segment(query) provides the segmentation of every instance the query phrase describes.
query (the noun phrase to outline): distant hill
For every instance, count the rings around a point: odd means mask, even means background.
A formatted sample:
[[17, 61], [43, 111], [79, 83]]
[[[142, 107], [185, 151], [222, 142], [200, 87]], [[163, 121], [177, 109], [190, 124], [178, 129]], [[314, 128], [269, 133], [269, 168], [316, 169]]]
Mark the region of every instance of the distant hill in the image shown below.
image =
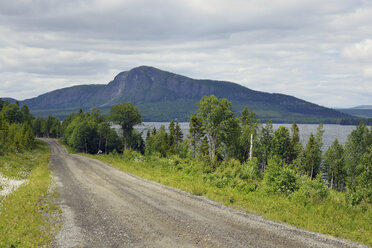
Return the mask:
[[4, 97], [1, 98], [0, 96], [0, 99], [3, 101], [8, 101], [12, 103], [14, 103], [18, 100], [12, 98]]
[[275, 122], [289, 122], [296, 121], [300, 123], [315, 123], [319, 122], [330, 123], [339, 123], [341, 119], [352, 117], [347, 114], [311, 103], [288, 95], [267, 93], [253, 90], [234, 83], [228, 82], [208, 80], [197, 80], [157, 69], [153, 67], [142, 66], [118, 74], [114, 79], [106, 85], [83, 85], [60, 89], [20, 102], [20, 104], [27, 104], [34, 115], [45, 117], [50, 114], [63, 118], [68, 114], [81, 108], [85, 111], [93, 107], [101, 109], [107, 113], [112, 105], [127, 101], [132, 103], [138, 107], [145, 121], [168, 121], [175, 118], [181, 121], [187, 121], [190, 114], [195, 111], [201, 98], [213, 94], [219, 98], [226, 98], [232, 102], [234, 111], [239, 112], [246, 106], [251, 110], [255, 111], [260, 119], [264, 121], [271, 119]]
[[353, 116], [367, 118], [372, 118], [372, 105], [362, 105], [354, 107], [345, 109], [335, 109], [339, 111]]
[[353, 107], [350, 109], [365, 109], [372, 110], [372, 105], [361, 105], [359, 106]]

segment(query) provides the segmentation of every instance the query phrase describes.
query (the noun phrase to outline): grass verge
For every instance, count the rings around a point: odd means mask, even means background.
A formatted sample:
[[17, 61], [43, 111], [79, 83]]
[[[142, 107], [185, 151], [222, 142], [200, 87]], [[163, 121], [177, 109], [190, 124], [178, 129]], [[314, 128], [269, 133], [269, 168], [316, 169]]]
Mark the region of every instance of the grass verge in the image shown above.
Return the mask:
[[49, 190], [52, 183], [48, 166], [50, 152], [47, 144], [40, 141], [36, 141], [35, 148], [31, 151], [15, 154], [9, 154], [0, 157], [0, 172], [5, 176], [16, 179], [27, 179], [27, 183], [25, 183], [16, 190], [4, 198], [0, 204], [0, 247], [45, 247], [49, 246], [54, 234], [58, 229], [55, 214], [59, 212], [57, 205], [53, 201], [56, 193]]

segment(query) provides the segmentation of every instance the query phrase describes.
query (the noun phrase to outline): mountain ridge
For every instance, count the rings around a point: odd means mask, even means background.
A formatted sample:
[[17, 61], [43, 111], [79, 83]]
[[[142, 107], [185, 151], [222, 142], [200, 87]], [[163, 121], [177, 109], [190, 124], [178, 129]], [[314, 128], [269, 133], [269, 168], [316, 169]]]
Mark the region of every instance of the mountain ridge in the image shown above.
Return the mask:
[[372, 118], [372, 105], [360, 105], [350, 108], [337, 108], [336, 110], [353, 116], [363, 118]]
[[289, 95], [256, 91], [232, 82], [203, 79], [194, 79], [148, 66], [141, 66], [117, 74], [112, 81], [105, 85], [101, 84], [81, 85], [55, 90], [27, 100], [20, 101], [20, 104], [27, 104], [33, 114], [44, 116], [51, 113], [63, 118], [67, 114], [80, 108], [88, 111], [91, 107], [102, 109], [107, 112], [110, 106], [126, 101], [130, 102], [139, 107], [141, 113], [146, 121], [168, 121], [176, 118], [182, 121], [187, 121], [190, 114], [197, 108], [197, 104], [203, 96], [208, 96], [212, 94], [219, 98], [226, 98], [231, 101], [235, 112], [239, 112], [246, 106], [251, 110], [255, 110], [259, 118], [263, 120], [271, 119], [275, 122], [289, 122], [296, 121], [300, 123], [313, 123], [321, 121], [327, 123], [337, 123], [343, 118], [348, 118], [352, 116], [311, 103]]

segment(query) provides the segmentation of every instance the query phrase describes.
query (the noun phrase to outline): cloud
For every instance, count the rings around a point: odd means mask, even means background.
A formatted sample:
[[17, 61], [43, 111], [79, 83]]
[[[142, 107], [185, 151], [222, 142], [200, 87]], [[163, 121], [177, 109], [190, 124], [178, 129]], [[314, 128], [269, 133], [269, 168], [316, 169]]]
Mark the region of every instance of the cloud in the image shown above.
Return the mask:
[[364, 60], [366, 59], [372, 61], [372, 40], [370, 39], [366, 39], [362, 41], [348, 46], [344, 48], [343, 53], [344, 56], [351, 59], [360, 60]]
[[[207, 78], [237, 82], [252, 89], [289, 94], [323, 105], [336, 107], [370, 104], [371, 94], [370, 78], [372, 74], [371, 70], [372, 4], [368, 1], [331, 0], [327, 1], [287, 0], [280, 1], [264, 0], [235, 0], [231, 1], [217, 0], [125, 0], [70, 0], [62, 1], [20, 0], [10, 1], [0, 0], [0, 96], [8, 96], [20, 99], [29, 98], [53, 89], [69, 86], [73, 84], [108, 83], [117, 73], [143, 64], [150, 65], [195, 78]], [[364, 88], [355, 87], [356, 83]]]

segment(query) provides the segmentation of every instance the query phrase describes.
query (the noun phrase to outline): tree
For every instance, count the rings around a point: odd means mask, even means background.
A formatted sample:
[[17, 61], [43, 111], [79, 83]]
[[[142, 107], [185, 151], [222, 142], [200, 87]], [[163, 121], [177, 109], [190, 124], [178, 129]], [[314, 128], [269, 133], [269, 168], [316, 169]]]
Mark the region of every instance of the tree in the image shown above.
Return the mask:
[[192, 156], [195, 158], [197, 154], [201, 153], [200, 152], [200, 149], [202, 144], [202, 140], [204, 136], [203, 121], [201, 117], [196, 115], [197, 114], [193, 114], [190, 116], [189, 129], [189, 133], [191, 140], [192, 152]]
[[148, 154], [159, 153], [162, 157], [166, 157], [168, 152], [169, 152], [170, 147], [169, 146], [169, 136], [167, 132], [165, 130], [165, 126], [161, 125], [160, 129], [154, 135], [150, 136], [147, 142], [146, 147], [146, 153]]
[[287, 127], [281, 126], [274, 133], [274, 137], [272, 141], [272, 156], [277, 156], [282, 159], [285, 163], [289, 163], [290, 161], [290, 156], [293, 149], [292, 150], [290, 139], [289, 131]]
[[274, 137], [273, 127], [272, 125], [272, 121], [270, 120], [264, 125], [262, 125], [259, 137], [258, 144], [259, 142], [258, 150], [257, 155], [258, 153], [259, 163], [264, 171], [266, 169], [265, 168], [268, 163], [268, 161], [272, 152], [272, 146], [273, 142], [272, 141]]
[[362, 172], [361, 160], [363, 155], [365, 154], [369, 146], [371, 146], [372, 141], [371, 140], [372, 132], [370, 132], [366, 126], [362, 123], [353, 130], [349, 135], [345, 144], [345, 161], [347, 169], [348, 175], [348, 187], [353, 188], [357, 183], [357, 178]]
[[31, 126], [29, 122], [29, 120], [28, 120], [23, 124], [22, 128], [23, 144], [23, 146], [27, 149], [32, 149], [35, 141], [34, 134]]
[[23, 122], [27, 122], [31, 123], [31, 122], [33, 118], [33, 116], [31, 114], [27, 105], [23, 105], [20, 110], [20, 111], [22, 115], [22, 120]]
[[[92, 109], [90, 112], [84, 113], [83, 112], [69, 115], [59, 127], [65, 130], [59, 132], [63, 134], [65, 139], [67, 143], [76, 150], [80, 151], [84, 151], [89, 153], [96, 154], [100, 150], [104, 149], [105, 153], [109, 152], [115, 149], [116, 150], [120, 149], [120, 140], [115, 130], [111, 129], [108, 122], [98, 110]], [[54, 123], [59, 123], [59, 119], [55, 119]]]
[[132, 131], [131, 138], [129, 142], [129, 148], [135, 150], [139, 151], [140, 153], [144, 154], [145, 150], [145, 143], [142, 137], [142, 134], [137, 131], [138, 130], [133, 129]]
[[334, 186], [339, 190], [339, 191], [343, 189], [343, 187], [345, 184], [346, 176], [346, 172], [344, 155], [344, 151], [343, 147], [339, 143], [337, 139], [335, 139], [335, 140], [332, 144], [327, 150], [324, 155], [324, 161], [323, 172], [326, 176], [327, 174], [328, 184], [332, 190]]
[[219, 147], [221, 150], [222, 158], [226, 159], [227, 160], [231, 158], [237, 158], [239, 153], [240, 149], [239, 137], [241, 136], [241, 129], [239, 123], [239, 119], [236, 117], [232, 117], [223, 122], [223, 125], [221, 125], [221, 144]]
[[362, 172], [358, 175], [354, 184], [348, 187], [348, 197], [351, 201], [352, 205], [356, 205], [364, 201], [369, 204], [372, 204], [372, 146], [367, 149], [367, 150], [361, 157], [360, 167]]
[[319, 149], [322, 149], [323, 145], [323, 135], [325, 131], [324, 130], [323, 123], [320, 123], [318, 126], [317, 131], [315, 137], [316, 137], [316, 141], [318, 145]]
[[176, 143], [175, 130], [175, 124], [173, 120], [170, 121], [172, 122], [170, 122], [168, 127], [169, 133], [169, 143], [170, 149], [174, 149], [175, 143]]
[[98, 124], [98, 131], [97, 129], [99, 136], [99, 140], [98, 149], [101, 150], [103, 149], [103, 142], [104, 144], [104, 148], [105, 154], [107, 151], [107, 146], [108, 136], [110, 131], [110, 127], [108, 123], [106, 122], [102, 122]]
[[42, 135], [42, 124], [44, 120], [40, 117], [36, 117], [38, 118], [35, 118], [32, 122], [33, 131], [35, 136], [37, 137], [41, 137]]
[[234, 112], [232, 111], [231, 102], [225, 99], [218, 100], [214, 95], [207, 97], [203, 97], [199, 103], [197, 113], [203, 120], [203, 128], [207, 137], [209, 146], [209, 153], [212, 161], [215, 162], [216, 160], [216, 156], [217, 148], [220, 147], [221, 142], [222, 130], [228, 128], [227, 122], [235, 116]]
[[313, 134], [311, 132], [311, 134], [308, 141], [301, 160], [300, 171], [304, 174], [308, 176], [312, 179], [316, 177], [320, 170], [320, 168], [322, 157], [322, 152], [317, 141], [317, 140]]
[[247, 107], [245, 107], [241, 113], [240, 122], [241, 136], [240, 134], [239, 141], [239, 145], [238, 158], [239, 158], [241, 162], [243, 162], [247, 160], [250, 152], [251, 145], [253, 150], [253, 144], [251, 144], [251, 138], [252, 134], [253, 136], [253, 143], [257, 143], [257, 129], [259, 122], [254, 111], [249, 111]]
[[175, 127], [174, 133], [175, 137], [175, 143], [177, 144], [182, 143], [183, 138], [183, 134], [178, 121], [177, 120]]
[[242, 126], [252, 126], [256, 123], [257, 123], [256, 113], [253, 111], [249, 111], [246, 105], [241, 113], [240, 121]]
[[368, 203], [372, 204], [372, 147], [369, 147], [367, 151], [363, 154], [361, 162], [362, 162], [363, 171], [358, 177], [358, 183], [360, 188], [359, 190], [362, 194], [363, 199], [365, 199]]
[[291, 146], [292, 150], [290, 156], [290, 163], [297, 159], [298, 156], [302, 153], [303, 147], [300, 141], [299, 129], [296, 123], [297, 122], [293, 122], [291, 129]]
[[137, 108], [133, 105], [127, 102], [118, 105], [112, 106], [110, 110], [110, 115], [109, 119], [113, 121], [113, 123], [118, 124], [120, 125], [123, 133], [123, 139], [124, 149], [128, 149], [131, 136], [133, 129], [134, 126], [139, 124], [143, 121], [143, 117], [140, 114]]

